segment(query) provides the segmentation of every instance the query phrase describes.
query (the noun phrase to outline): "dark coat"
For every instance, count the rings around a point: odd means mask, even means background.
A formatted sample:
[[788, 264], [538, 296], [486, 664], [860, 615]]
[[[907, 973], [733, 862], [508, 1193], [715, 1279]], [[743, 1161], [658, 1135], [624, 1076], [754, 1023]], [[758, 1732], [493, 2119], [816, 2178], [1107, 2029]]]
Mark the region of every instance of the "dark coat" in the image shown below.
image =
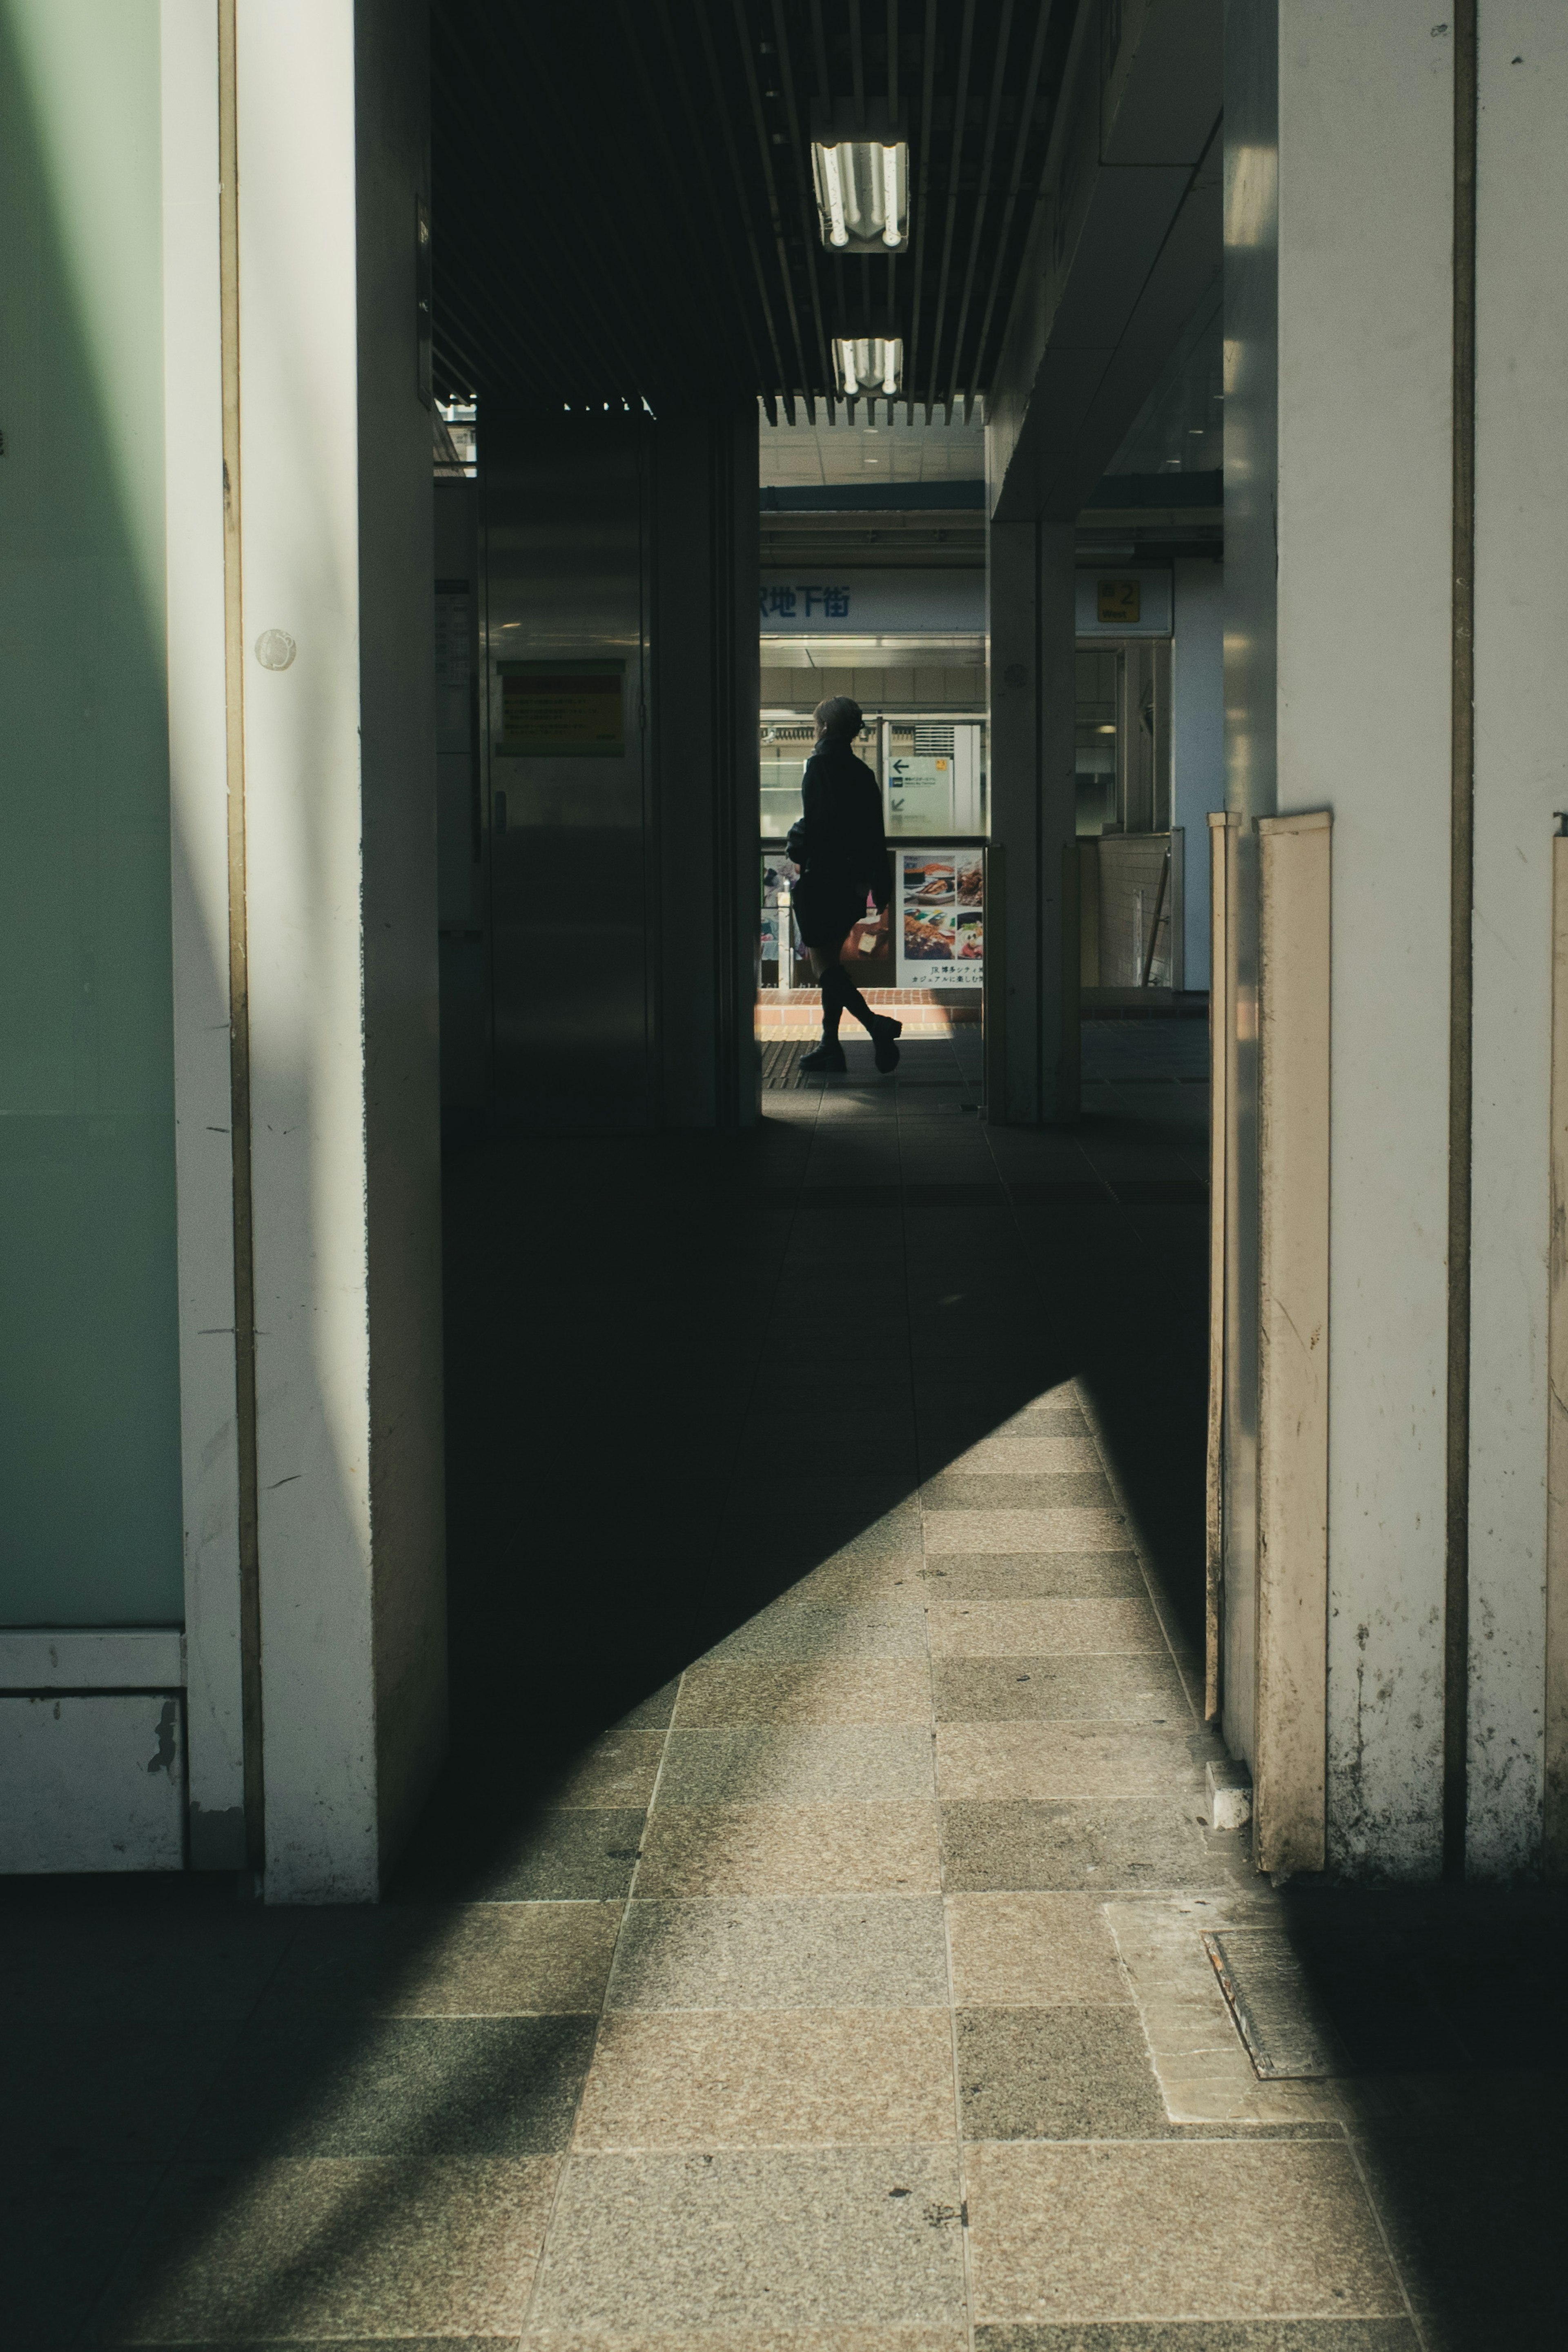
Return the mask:
[[[860, 906], [869, 895], [880, 911], [892, 897], [892, 874], [884, 835], [881, 794], [872, 772], [858, 759], [846, 737], [825, 737], [805, 763], [802, 794], [803, 814], [787, 838], [790, 857], [802, 867], [807, 884], [805, 900], [817, 899], [823, 907]], [[798, 907], [803, 894], [798, 885], [795, 896]]]

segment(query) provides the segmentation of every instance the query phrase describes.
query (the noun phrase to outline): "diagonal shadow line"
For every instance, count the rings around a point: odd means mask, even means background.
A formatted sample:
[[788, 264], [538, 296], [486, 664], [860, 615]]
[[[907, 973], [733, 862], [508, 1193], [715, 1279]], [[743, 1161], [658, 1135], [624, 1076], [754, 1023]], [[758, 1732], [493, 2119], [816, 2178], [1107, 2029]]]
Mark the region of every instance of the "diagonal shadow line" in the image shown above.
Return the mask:
[[[895, 1235], [879, 1199], [809, 1198], [800, 1137], [786, 1132], [733, 1152], [717, 1139], [650, 1149], [634, 1167], [617, 1145], [508, 1147], [474, 1171], [492, 1210], [476, 1216], [473, 1185], [454, 1202], [454, 1476], [455, 1690], [471, 1724], [396, 1904], [379, 1915], [406, 1937], [398, 1967], [416, 1979], [453, 1916], [406, 1896], [475, 1894], [510, 1841], [523, 1847], [563, 1812], [586, 1827], [626, 1875], [578, 1906], [617, 1915], [641, 1836], [641, 1807], [582, 1801], [570, 1768], [617, 1720], [662, 1755], [673, 1703], [661, 1685], [831, 1559], [874, 1540], [914, 1495], [1053, 1374], [1093, 1381], [1125, 1483], [1144, 1493], [1142, 1533], [1181, 1566], [1191, 1548], [1179, 1525], [1161, 1537], [1159, 1448], [1149, 1474], [1152, 1412], [1170, 1408], [1182, 1361], [1136, 1321], [1125, 1345], [1111, 1328], [1177, 1244], [1202, 1250], [1201, 1222], [1176, 1213], [1093, 1212], [1135, 1271], [1118, 1292], [1071, 1252], [1074, 1286], [1041, 1282], [1041, 1343], [983, 1393], [966, 1382], [924, 1452], [889, 1481], [885, 1510], [823, 1479], [823, 1517], [809, 1525], [791, 1516], [791, 1410], [827, 1404], [874, 1451], [881, 1425], [856, 1319], [803, 1316], [824, 1345], [786, 1361], [756, 1325], [756, 1297], [792, 1284], [803, 1255], [873, 1271], [879, 1240], [918, 1276], [922, 1254], [980, 1251], [995, 1213], [931, 1206], [900, 1212]], [[359, 2294], [414, 2215], [448, 2217], [459, 2167], [476, 2274], [536, 2242], [554, 2155], [570, 2133], [605, 1979], [584, 2009], [541, 2021], [491, 2020], [460, 2049], [451, 2030], [477, 2021], [419, 2019], [420, 2033], [345, 2010], [293, 2012], [292, 2083], [267, 2083], [268, 2051], [279, 2073], [290, 2033], [265, 1991], [175, 2148], [161, 2198], [96, 2325], [112, 2337], [196, 2275], [206, 2251], [254, 2242], [260, 2261], [252, 2287], [228, 2285], [222, 2332], [232, 2338], [329, 2325], [321, 2299], [334, 2279]], [[1551, 2288], [1513, 2227], [1468, 2268], [1433, 2238], [1431, 2137], [1407, 2128], [1370, 2119], [1361, 2137], [1372, 2192], [1404, 2252], [1418, 2306], [1445, 2299], [1461, 2317], [1480, 2290], [1536, 2307]], [[325, 2162], [321, 2210], [297, 2213], [293, 2238], [263, 2243], [261, 2189]], [[739, 1438], [775, 1400], [782, 1473], [756, 1497], [735, 1459]], [[1025, 1202], [1009, 1215], [1047, 1276], [1080, 1223]], [[781, 1505], [779, 1548], [750, 1548], [742, 1564], [725, 1538], [725, 1503], [748, 1510]], [[1306, 1948], [1342, 1954], [1346, 1937], [1332, 1902], [1300, 1893]], [[485, 2138], [497, 2116], [538, 2117], [539, 2157]], [[1549, 2181], [1548, 2103], [1536, 2101], [1518, 2146]], [[521, 1344], [571, 1312], [576, 1332], [534, 1362]], [[548, 1460], [555, 1491], [517, 1487], [518, 1461]], [[485, 2221], [476, 2187], [486, 2165], [510, 2182]], [[375, 2101], [390, 2072], [414, 2074], [413, 2090]], [[1129, 1346], [1150, 1375], [1123, 1396]], [[445, 2064], [420, 2076], [420, 2054], [445, 2040]], [[1391, 1909], [1367, 1898], [1366, 1920], [1387, 1930]], [[531, 1907], [507, 1900], [476, 1906], [494, 1916]], [[738, 1277], [761, 1265], [755, 1297]], [[1178, 1412], [1163, 1458], [1181, 1444]]]

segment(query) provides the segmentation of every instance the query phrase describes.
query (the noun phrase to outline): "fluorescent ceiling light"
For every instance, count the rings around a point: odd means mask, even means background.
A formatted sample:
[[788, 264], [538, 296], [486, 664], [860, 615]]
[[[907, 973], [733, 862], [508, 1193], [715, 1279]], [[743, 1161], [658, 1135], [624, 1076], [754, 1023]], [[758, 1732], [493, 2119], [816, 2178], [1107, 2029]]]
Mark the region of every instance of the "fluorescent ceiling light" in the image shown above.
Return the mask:
[[895, 252], [905, 249], [909, 242], [908, 146], [903, 141], [844, 138], [832, 142], [814, 140], [812, 151], [822, 238], [831, 249], [850, 253]]
[[838, 387], [846, 398], [894, 396], [900, 388], [902, 373], [902, 339], [872, 337], [868, 338], [835, 338], [833, 349]]

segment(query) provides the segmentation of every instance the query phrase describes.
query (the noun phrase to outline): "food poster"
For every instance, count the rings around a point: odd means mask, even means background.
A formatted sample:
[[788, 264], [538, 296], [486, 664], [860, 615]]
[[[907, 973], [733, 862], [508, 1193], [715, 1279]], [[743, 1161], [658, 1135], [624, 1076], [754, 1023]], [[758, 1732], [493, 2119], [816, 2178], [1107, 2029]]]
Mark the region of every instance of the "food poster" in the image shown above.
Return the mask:
[[983, 984], [984, 928], [984, 857], [978, 850], [898, 851], [900, 926], [897, 982], [900, 987], [978, 988]]
[[779, 962], [781, 943], [790, 920], [790, 888], [797, 869], [779, 854], [765, 854], [762, 862], [762, 884], [761, 960], [763, 963]]

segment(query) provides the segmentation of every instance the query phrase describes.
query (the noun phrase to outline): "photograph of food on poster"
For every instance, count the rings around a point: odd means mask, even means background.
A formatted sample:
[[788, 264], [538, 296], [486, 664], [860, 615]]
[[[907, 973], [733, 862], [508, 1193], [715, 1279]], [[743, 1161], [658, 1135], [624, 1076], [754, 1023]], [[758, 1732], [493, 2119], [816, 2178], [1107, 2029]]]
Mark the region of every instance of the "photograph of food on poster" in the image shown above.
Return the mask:
[[955, 870], [952, 857], [921, 853], [901, 853], [905, 905], [950, 906], [955, 901]]
[[931, 988], [979, 988], [983, 980], [983, 856], [977, 852], [925, 849], [897, 851], [899, 879], [898, 985]]
[[908, 960], [924, 961], [952, 959], [954, 952], [955, 925], [952, 914], [945, 910], [922, 910], [906, 903], [903, 919], [904, 952]]

